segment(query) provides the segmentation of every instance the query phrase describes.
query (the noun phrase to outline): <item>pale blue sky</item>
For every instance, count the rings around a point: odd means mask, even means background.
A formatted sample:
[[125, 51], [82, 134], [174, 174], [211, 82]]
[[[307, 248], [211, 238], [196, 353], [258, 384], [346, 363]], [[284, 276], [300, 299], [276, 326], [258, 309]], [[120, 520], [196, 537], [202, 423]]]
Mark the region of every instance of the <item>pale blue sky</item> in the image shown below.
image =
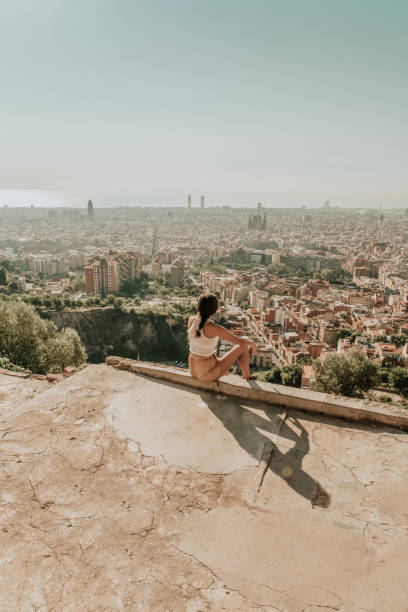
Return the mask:
[[64, 194], [68, 203], [91, 197], [102, 204], [182, 203], [190, 192], [197, 203], [201, 192], [213, 203], [314, 204], [329, 198], [335, 203], [397, 205], [408, 201], [408, 46], [407, 39], [408, 3], [404, 0], [264, 0], [145, 0], [0, 0], [0, 128], [1, 136], [0, 187], [4, 189], [35, 189]]

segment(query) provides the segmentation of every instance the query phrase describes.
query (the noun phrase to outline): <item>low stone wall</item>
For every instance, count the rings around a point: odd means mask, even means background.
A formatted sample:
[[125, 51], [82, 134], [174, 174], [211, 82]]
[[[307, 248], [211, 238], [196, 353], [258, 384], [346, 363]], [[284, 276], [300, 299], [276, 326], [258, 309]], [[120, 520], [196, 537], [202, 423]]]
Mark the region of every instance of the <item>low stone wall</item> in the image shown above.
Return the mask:
[[137, 361], [113, 356], [109, 356], [105, 360], [107, 364], [119, 369], [127, 370], [163, 380], [196, 388], [257, 401], [261, 401], [277, 405], [313, 413], [319, 413], [355, 421], [363, 421], [388, 425], [408, 431], [408, 413], [406, 409], [375, 402], [354, 399], [254, 380], [247, 381], [237, 376], [231, 375], [225, 376], [215, 382], [208, 383], [192, 378], [188, 371], [181, 369]]

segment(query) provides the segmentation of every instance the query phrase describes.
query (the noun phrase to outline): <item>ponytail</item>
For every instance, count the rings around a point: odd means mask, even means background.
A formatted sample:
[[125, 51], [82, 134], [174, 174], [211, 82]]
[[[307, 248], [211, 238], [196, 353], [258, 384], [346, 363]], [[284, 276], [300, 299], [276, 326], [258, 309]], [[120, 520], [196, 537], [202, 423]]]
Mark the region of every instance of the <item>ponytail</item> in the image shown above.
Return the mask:
[[201, 331], [200, 331], [204, 326], [207, 320], [210, 315], [206, 313], [205, 313], [201, 315], [201, 319], [198, 327], [196, 332], [196, 336], [199, 337], [201, 336]]
[[197, 308], [201, 318], [199, 325], [196, 332], [196, 336], [199, 337], [201, 336], [201, 330], [204, 326], [208, 318], [216, 312], [218, 308], [218, 299], [216, 295], [212, 294], [208, 294], [204, 293], [199, 298]]

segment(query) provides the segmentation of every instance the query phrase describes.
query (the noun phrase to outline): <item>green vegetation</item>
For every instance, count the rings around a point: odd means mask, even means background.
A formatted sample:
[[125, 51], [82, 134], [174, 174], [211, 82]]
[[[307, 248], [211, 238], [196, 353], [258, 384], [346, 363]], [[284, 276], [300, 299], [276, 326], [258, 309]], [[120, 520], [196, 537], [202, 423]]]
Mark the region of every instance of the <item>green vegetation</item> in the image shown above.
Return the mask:
[[[267, 271], [271, 274], [277, 276], [281, 278], [297, 278], [301, 279], [305, 281], [309, 280], [314, 277], [314, 272], [310, 270], [307, 270], [305, 266], [298, 266], [296, 267], [281, 263], [277, 263], [275, 264], [271, 264], [267, 267]], [[255, 267], [255, 264], [252, 266]]]
[[301, 387], [302, 369], [298, 364], [293, 364], [289, 365], [283, 367], [281, 371], [282, 383], [288, 386]]
[[283, 384], [287, 386], [301, 387], [302, 369], [298, 364], [293, 364], [291, 365], [287, 365], [282, 368], [275, 366], [268, 371], [259, 373], [256, 377], [267, 382], [279, 384]]
[[347, 328], [340, 328], [337, 332], [337, 337], [338, 341], [339, 339], [348, 338], [352, 344], [353, 343], [354, 343], [356, 338], [361, 335], [360, 334], [360, 333], [354, 330], [351, 330]]
[[89, 363], [102, 363], [107, 355], [118, 355], [135, 359], [139, 358], [143, 360], [156, 362], [181, 362], [186, 363], [188, 355], [186, 330], [188, 315], [178, 309], [175, 304], [170, 304], [164, 312], [160, 307], [141, 307], [137, 309], [118, 310], [114, 307], [89, 310], [75, 310], [58, 313], [54, 311], [40, 311], [40, 315], [44, 319], [52, 321], [61, 329], [68, 327], [75, 329], [86, 349]]
[[72, 292], [76, 293], [80, 291], [85, 291], [85, 274], [83, 273], [78, 273], [74, 278], [71, 283], [70, 288]]
[[383, 334], [379, 334], [374, 337], [374, 342], [387, 343], [389, 342], [388, 336]]
[[408, 336], [402, 333], [400, 334], [393, 334], [390, 336], [383, 334], [379, 334], [374, 337], [374, 342], [387, 343], [392, 343], [398, 348], [405, 345], [408, 341]]
[[385, 403], [393, 403], [393, 401], [391, 397], [386, 395], [382, 395], [384, 394], [380, 395], [379, 394], [378, 399], [379, 401]]
[[21, 273], [21, 271], [19, 267], [13, 262], [7, 259], [3, 259], [1, 260], [0, 261], [0, 268], [4, 268], [7, 272], [20, 273]]
[[4, 286], [7, 285], [7, 277], [6, 270], [4, 267], [0, 267], [0, 285]]
[[329, 282], [335, 284], [347, 282], [352, 280], [352, 274], [344, 270], [334, 270], [326, 268], [321, 270], [320, 273], [315, 277], [320, 277], [321, 279]]
[[392, 334], [391, 337], [391, 341], [396, 347], [400, 347], [405, 345], [408, 341], [408, 337], [404, 334], [403, 333], [399, 334]]
[[53, 322], [43, 320], [32, 306], [21, 301], [4, 301], [0, 301], [0, 354], [18, 366], [37, 373], [59, 372], [69, 365], [78, 366], [86, 360], [86, 352], [75, 329], [66, 328], [59, 332]]
[[263, 379], [267, 382], [273, 383], [282, 384], [281, 368], [277, 367], [279, 366], [274, 366], [274, 367], [264, 374]]
[[133, 280], [129, 280], [122, 284], [121, 290], [121, 294], [128, 296], [132, 296], [137, 295], [141, 297], [145, 296], [147, 292], [149, 286], [149, 282], [147, 274], [142, 272]]
[[361, 397], [368, 391], [377, 384], [379, 377], [379, 368], [377, 364], [366, 357], [361, 351], [354, 350], [346, 354], [342, 353], [329, 355], [323, 364], [317, 360], [313, 364], [316, 374], [316, 382], [314, 386], [314, 390], [330, 393], [340, 394], [351, 397]]
[[12, 363], [7, 357], [1, 357], [0, 355], [0, 368], [3, 368], [11, 371], [18, 372], [23, 372], [26, 370], [22, 367]]
[[390, 370], [389, 379], [391, 385], [405, 395], [408, 394], [408, 369], [403, 367], [395, 367]]
[[390, 369], [388, 368], [379, 368], [379, 382], [386, 385], [389, 384]]

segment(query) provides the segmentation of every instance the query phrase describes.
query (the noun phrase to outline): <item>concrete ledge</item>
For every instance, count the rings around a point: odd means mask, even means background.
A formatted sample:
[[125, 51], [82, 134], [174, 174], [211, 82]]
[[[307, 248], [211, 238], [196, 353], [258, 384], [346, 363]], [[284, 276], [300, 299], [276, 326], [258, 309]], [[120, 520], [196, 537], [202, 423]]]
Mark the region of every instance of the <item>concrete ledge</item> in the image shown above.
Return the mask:
[[392, 426], [408, 431], [408, 410], [380, 403], [337, 396], [275, 384], [258, 381], [246, 381], [239, 377], [232, 375], [224, 376], [216, 382], [206, 383], [193, 378], [187, 370], [122, 358], [114, 356], [110, 356], [105, 359], [107, 364], [119, 369], [127, 370], [146, 375], [150, 377], [209, 391], [213, 391], [227, 395], [269, 403], [312, 413], [319, 413], [335, 417], [356, 421], [379, 423]]

